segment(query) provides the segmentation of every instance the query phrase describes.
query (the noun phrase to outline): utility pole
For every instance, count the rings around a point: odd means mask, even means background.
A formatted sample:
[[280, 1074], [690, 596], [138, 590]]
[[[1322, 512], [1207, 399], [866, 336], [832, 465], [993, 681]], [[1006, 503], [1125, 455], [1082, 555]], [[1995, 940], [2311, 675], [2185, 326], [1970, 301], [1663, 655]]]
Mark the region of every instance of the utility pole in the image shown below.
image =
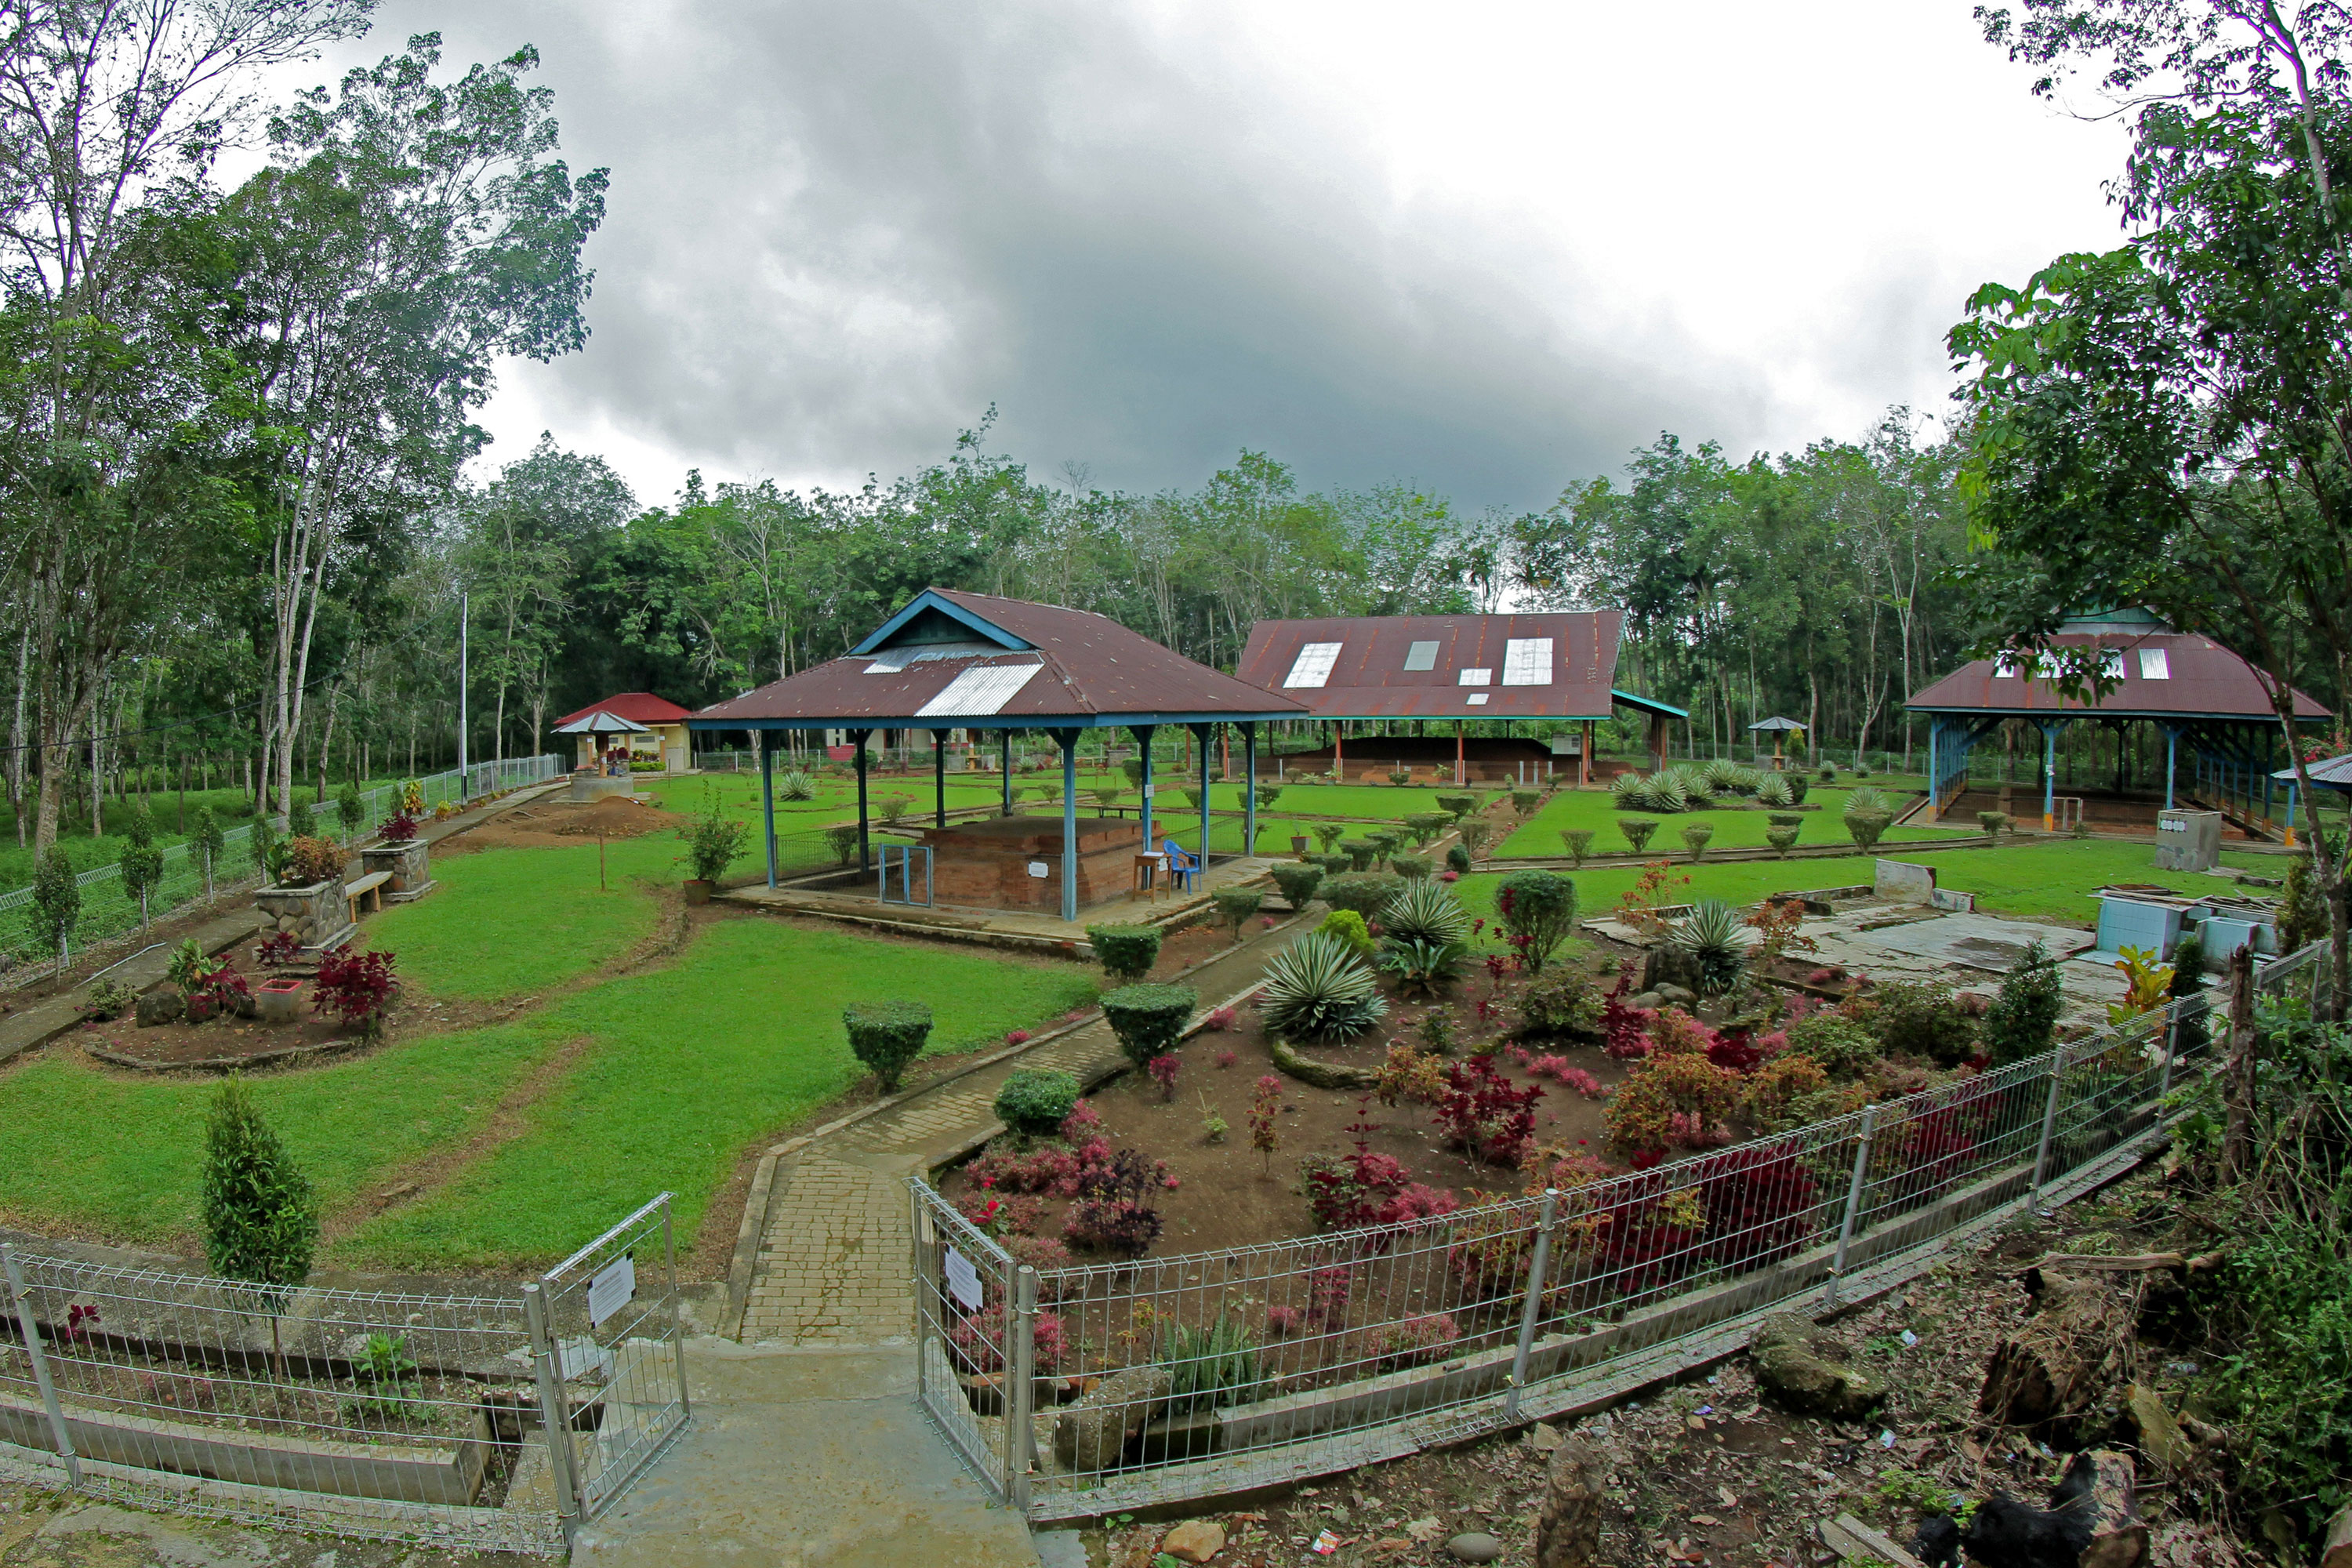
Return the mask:
[[[467, 625], [469, 618], [469, 592], [461, 588], [460, 628], [460, 674], [458, 693], [457, 765], [462, 776], [467, 765]], [[465, 780], [461, 777], [460, 793], [461, 800], [467, 786]]]

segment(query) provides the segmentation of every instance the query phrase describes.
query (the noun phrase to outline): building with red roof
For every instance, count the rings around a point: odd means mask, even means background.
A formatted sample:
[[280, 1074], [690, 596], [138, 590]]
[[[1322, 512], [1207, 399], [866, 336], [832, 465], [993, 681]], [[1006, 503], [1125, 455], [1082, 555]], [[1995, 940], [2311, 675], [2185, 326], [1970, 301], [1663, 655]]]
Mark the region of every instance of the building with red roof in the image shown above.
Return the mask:
[[690, 711], [653, 693], [638, 691], [611, 696], [554, 721], [557, 729], [603, 712], [644, 726], [645, 733], [584, 733], [578, 735], [578, 767], [591, 767], [597, 764], [600, 751], [624, 752], [630, 763], [658, 762], [667, 773], [682, 773], [691, 769], [691, 749], [688, 726]]

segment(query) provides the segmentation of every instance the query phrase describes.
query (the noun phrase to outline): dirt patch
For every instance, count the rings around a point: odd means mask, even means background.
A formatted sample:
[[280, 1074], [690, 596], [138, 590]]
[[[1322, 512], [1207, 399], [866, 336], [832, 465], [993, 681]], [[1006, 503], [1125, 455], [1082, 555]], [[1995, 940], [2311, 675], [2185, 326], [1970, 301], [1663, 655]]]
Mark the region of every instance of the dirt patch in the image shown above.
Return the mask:
[[500, 813], [471, 830], [435, 846], [433, 854], [443, 857], [500, 848], [572, 847], [584, 840], [635, 838], [667, 830], [675, 831], [689, 826], [688, 818], [621, 795], [611, 795], [590, 803], [541, 799]]

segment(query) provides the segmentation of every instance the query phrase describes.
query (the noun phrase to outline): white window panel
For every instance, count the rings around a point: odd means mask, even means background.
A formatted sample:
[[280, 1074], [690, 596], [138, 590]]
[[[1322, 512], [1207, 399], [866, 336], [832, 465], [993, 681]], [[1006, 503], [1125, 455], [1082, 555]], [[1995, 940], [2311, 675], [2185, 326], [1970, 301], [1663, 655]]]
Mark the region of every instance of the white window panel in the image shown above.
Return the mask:
[[1466, 700], [1469, 705], [1483, 705], [1488, 702], [1490, 693], [1480, 691], [1469, 695]]
[[2021, 666], [2016, 656], [2004, 654], [1997, 657], [1994, 662], [1993, 675], [1995, 679], [2011, 679], [2019, 678], [2021, 672]]
[[1492, 684], [1492, 668], [1481, 667], [1463, 668], [1459, 672], [1458, 685], [1465, 687], [1478, 687]]
[[1402, 667], [1405, 671], [1433, 671], [1441, 644], [1436, 640], [1420, 640], [1412, 642]]
[[1506, 686], [1547, 686], [1552, 683], [1553, 642], [1549, 637], [1507, 640], [1502, 684]]
[[1285, 688], [1324, 688], [1344, 644], [1339, 642], [1324, 643], [1309, 643], [1303, 646], [1283, 684]]
[[997, 715], [1042, 668], [1039, 662], [1007, 666], [983, 666], [963, 670], [917, 711], [916, 717], [978, 717]]
[[2101, 673], [2103, 677], [2119, 680], [2124, 677], [2125, 664], [2123, 652], [2119, 649], [2103, 650], [2101, 660]]
[[2138, 651], [2138, 672], [2141, 679], [2157, 680], [2168, 679], [2169, 676], [2168, 649], [2158, 647], [2143, 647]]
[[2043, 651], [2036, 657], [2035, 674], [2041, 679], [2047, 680], [2058, 679], [2062, 671], [2062, 662], [2059, 655], [2053, 651]]

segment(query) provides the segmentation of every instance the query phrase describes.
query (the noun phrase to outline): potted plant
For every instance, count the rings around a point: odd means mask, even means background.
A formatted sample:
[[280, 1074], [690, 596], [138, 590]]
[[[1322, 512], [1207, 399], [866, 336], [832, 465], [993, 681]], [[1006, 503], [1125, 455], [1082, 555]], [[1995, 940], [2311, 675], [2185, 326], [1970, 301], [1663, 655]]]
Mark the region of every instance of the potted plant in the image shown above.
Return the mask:
[[362, 847], [361, 855], [368, 873], [385, 872], [391, 877], [386, 891], [391, 900], [405, 902], [422, 896], [431, 886], [428, 844], [418, 836], [418, 821], [403, 804], [378, 827], [381, 842]]
[[719, 879], [742, 851], [750, 831], [748, 823], [725, 817], [714, 799], [708, 812], [687, 833], [688, 858], [694, 875], [683, 884], [687, 903], [707, 905]]

